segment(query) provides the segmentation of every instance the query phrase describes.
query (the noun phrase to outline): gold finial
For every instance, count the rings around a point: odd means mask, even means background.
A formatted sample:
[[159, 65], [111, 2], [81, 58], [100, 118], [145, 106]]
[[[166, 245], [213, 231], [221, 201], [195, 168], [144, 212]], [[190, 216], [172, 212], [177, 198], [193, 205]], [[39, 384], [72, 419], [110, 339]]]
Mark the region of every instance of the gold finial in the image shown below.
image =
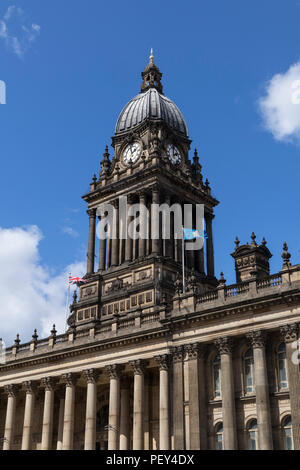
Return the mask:
[[154, 59], [153, 48], [151, 48], [150, 59], [150, 65], [154, 65]]

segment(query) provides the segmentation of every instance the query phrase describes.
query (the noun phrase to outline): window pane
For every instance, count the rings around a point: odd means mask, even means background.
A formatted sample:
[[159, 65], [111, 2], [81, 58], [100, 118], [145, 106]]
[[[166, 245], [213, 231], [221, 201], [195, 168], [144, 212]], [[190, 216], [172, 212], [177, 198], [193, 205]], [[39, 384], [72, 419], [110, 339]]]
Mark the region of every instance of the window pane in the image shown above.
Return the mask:
[[256, 431], [250, 431], [249, 435], [250, 439], [250, 450], [256, 450]]
[[223, 438], [222, 434], [218, 434], [217, 437], [217, 450], [222, 450], [223, 448]]
[[253, 392], [253, 377], [252, 360], [250, 359], [246, 359], [245, 362], [245, 376], [246, 392], [249, 393]]
[[215, 397], [220, 397], [220, 364], [215, 364], [214, 367], [214, 393]]

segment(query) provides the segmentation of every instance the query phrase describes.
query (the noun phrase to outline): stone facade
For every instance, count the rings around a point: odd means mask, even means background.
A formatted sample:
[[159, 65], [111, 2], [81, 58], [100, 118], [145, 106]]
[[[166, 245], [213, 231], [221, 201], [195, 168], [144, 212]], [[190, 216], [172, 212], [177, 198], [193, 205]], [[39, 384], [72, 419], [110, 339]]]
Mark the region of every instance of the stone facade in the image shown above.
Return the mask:
[[[74, 296], [66, 334], [58, 335], [54, 327], [49, 337], [40, 340], [35, 332], [31, 342], [22, 345], [18, 336], [14, 345], [6, 350], [6, 363], [0, 366], [0, 445], [4, 450], [21, 449], [151, 450], [242, 449], [300, 449], [300, 377], [297, 347], [300, 318], [300, 265], [292, 265], [286, 243], [283, 252], [283, 268], [278, 274], [270, 275], [269, 260], [272, 256], [264, 239], [259, 246], [253, 233], [251, 244], [241, 245], [238, 239], [232, 256], [235, 260], [237, 284], [228, 286], [223, 275], [217, 281], [214, 270], [213, 229], [213, 209], [219, 202], [212, 196], [208, 180], [204, 184], [197, 150], [191, 163], [188, 157], [191, 144], [182, 115], [172, 121], [172, 114], [177, 109], [173, 103], [169, 108], [167, 122], [158, 111], [137, 122], [122, 121], [113, 139], [114, 156], [111, 161], [107, 147], [102, 161], [99, 180], [95, 174], [88, 194], [82, 197], [88, 204], [89, 240], [86, 281]], [[101, 202], [113, 203], [117, 215], [120, 209], [118, 197], [126, 195], [130, 201], [148, 205], [155, 203], [203, 204], [207, 237], [204, 249], [186, 253], [186, 290], [182, 284], [182, 243], [171, 230], [171, 239], [120, 239], [121, 227], [117, 225], [115, 239], [96, 241], [97, 208]], [[162, 94], [161, 75], [151, 54], [150, 63], [143, 73], [142, 94], [152, 89]], [[126, 165], [122, 155], [130, 143], [139, 143], [140, 154], [137, 160]], [[175, 163], [168, 159], [168, 145], [175, 145], [182, 158]], [[95, 266], [96, 249], [99, 254], [99, 266]], [[150, 220], [146, 228], [150, 236]], [[126, 220], [133, 221], [129, 212]]]

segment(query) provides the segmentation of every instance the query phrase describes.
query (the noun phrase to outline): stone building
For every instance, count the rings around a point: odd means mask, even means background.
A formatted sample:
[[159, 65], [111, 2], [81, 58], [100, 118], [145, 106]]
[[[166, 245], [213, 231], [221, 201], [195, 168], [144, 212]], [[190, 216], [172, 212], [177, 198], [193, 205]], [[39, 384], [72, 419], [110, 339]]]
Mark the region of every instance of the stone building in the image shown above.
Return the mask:
[[[6, 363], [0, 366], [0, 449], [19, 449], [175, 450], [216, 449], [300, 449], [300, 382], [298, 352], [298, 325], [300, 321], [300, 265], [292, 265], [286, 243], [283, 248], [283, 266], [279, 273], [270, 275], [269, 261], [272, 256], [264, 239], [259, 245], [253, 233], [250, 242], [242, 246], [237, 238], [232, 256], [235, 262], [236, 284], [227, 286], [223, 273], [217, 281], [214, 271], [213, 228], [214, 208], [219, 202], [212, 196], [209, 181], [204, 182], [197, 152], [189, 159], [191, 143], [185, 121], [177, 106], [162, 93], [161, 74], [151, 53], [150, 62], [142, 74], [141, 92], [126, 105], [118, 120], [112, 142], [114, 156], [110, 158], [108, 147], [104, 153], [99, 178], [95, 174], [88, 193], [82, 197], [88, 204], [89, 234], [86, 281], [74, 296], [66, 333], [58, 335], [54, 327], [49, 337], [40, 340], [35, 332], [30, 343], [22, 344], [17, 336], [15, 344], [6, 350]], [[203, 249], [186, 251], [186, 290], [182, 284], [182, 241], [174, 234], [174, 215], [171, 214], [171, 239], [151, 238], [153, 223], [160, 234], [165, 217], [153, 220], [148, 216], [144, 229], [149, 236], [143, 238], [119, 237], [123, 227], [116, 223], [116, 236], [99, 241], [96, 234], [99, 203], [107, 202], [114, 206], [114, 214], [119, 215], [119, 196], [127, 196], [129, 201], [147, 208], [152, 204], [203, 204], [207, 237]], [[131, 224], [135, 220], [128, 211], [126, 218]]]

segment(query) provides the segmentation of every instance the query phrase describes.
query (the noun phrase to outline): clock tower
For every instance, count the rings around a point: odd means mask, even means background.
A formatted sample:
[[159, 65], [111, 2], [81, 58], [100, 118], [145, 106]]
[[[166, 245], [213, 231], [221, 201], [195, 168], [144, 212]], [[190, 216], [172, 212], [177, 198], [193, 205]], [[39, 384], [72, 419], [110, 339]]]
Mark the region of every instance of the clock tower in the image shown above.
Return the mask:
[[[153, 50], [149, 61], [142, 75], [141, 91], [123, 109], [117, 121], [112, 143], [112, 157], [107, 146], [101, 164], [99, 178], [95, 174], [89, 192], [82, 197], [88, 205], [89, 231], [86, 283], [80, 287], [79, 300], [75, 295], [68, 322], [70, 327], [78, 329], [105, 327], [106, 323], [125, 321], [129, 313], [134, 325], [142, 324], [144, 315], [152, 312], [160, 318], [170, 315], [170, 299], [184, 295], [182, 283], [182, 262], [185, 262], [186, 289], [201, 293], [215, 288], [217, 283], [214, 273], [213, 233], [212, 229], [213, 211], [218, 202], [212, 195], [208, 181], [203, 182], [202, 169], [196, 149], [190, 160], [191, 142], [185, 120], [180, 110], [163, 92], [162, 74], [154, 62]], [[182, 230], [176, 230], [175, 218], [180, 216], [172, 209], [175, 205], [183, 209], [186, 203], [192, 206], [191, 228], [195, 228], [197, 220], [196, 205], [204, 206], [204, 218], [207, 237], [203, 248], [195, 250], [183, 250]], [[115, 224], [115, 236], [111, 234], [103, 216], [99, 216], [98, 207], [103, 204], [109, 204], [114, 208]], [[131, 204], [138, 204], [141, 212], [146, 211], [143, 224], [138, 222], [139, 218], [133, 216], [129, 209]], [[169, 214], [162, 211], [157, 219], [150, 216], [153, 205], [170, 207]], [[136, 237], [128, 236], [128, 227], [135, 226]], [[125, 196], [127, 200], [125, 215], [121, 207], [120, 202]], [[169, 237], [162, 237], [166, 224], [169, 224]], [[107, 231], [107, 238], [97, 237], [102, 228]], [[134, 320], [131, 313], [137, 313]], [[160, 236], [153, 237], [154, 232]]]

